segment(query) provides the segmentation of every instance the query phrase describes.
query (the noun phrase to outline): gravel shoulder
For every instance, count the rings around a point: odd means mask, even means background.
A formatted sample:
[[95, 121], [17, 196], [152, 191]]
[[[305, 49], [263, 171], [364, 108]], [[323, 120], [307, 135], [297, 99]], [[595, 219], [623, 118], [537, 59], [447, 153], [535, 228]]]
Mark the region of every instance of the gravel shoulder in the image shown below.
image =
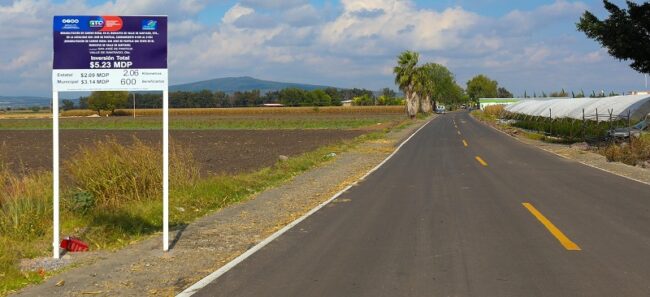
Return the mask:
[[14, 294], [19, 296], [173, 296], [230, 261], [268, 236], [328, 199], [337, 192], [356, 181], [391, 154], [396, 146], [428, 121], [420, 120], [406, 128], [388, 133], [384, 139], [368, 141], [338, 156], [332, 161], [298, 176], [280, 187], [265, 191], [246, 201], [226, 208], [196, 221], [182, 229], [173, 231], [170, 253], [161, 252], [161, 233], [116, 252], [98, 252], [67, 255], [67, 259], [74, 267], [52, 277], [39, 285], [28, 287]]
[[607, 161], [606, 157], [597, 153], [585, 149], [579, 146], [575, 146], [564, 144], [552, 143], [531, 139], [520, 133], [518, 129], [509, 127], [505, 127], [494, 123], [485, 122], [472, 117], [474, 120], [490, 126], [497, 130], [509, 135], [522, 142], [554, 154], [567, 159], [576, 161], [585, 165], [650, 185], [650, 170], [646, 168], [632, 166], [618, 162], [611, 162]]

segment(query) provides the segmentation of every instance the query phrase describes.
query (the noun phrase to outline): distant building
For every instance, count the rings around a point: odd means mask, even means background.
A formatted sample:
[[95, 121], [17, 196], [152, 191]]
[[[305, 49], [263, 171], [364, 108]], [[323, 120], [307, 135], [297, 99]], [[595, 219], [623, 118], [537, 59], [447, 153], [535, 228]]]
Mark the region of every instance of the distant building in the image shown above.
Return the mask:
[[264, 107], [284, 107], [284, 105], [279, 103], [266, 103], [261, 105]]
[[342, 105], [343, 106], [352, 106], [352, 100], [345, 100], [341, 101]]
[[479, 107], [482, 111], [485, 107], [493, 105], [509, 105], [518, 102], [523, 99], [517, 98], [480, 98], [479, 101]]
[[629, 95], [650, 95], [650, 91], [633, 91], [629, 93], [631, 94]]

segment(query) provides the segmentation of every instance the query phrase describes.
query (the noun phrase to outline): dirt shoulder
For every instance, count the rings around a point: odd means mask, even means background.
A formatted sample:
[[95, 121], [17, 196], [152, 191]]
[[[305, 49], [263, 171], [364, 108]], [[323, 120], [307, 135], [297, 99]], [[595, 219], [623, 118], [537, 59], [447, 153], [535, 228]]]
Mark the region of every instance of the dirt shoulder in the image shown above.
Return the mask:
[[519, 129], [508, 126], [501, 125], [493, 122], [482, 121], [472, 115], [472, 117], [477, 121], [490, 126], [504, 133], [509, 135], [522, 142], [528, 144], [557, 155], [561, 157], [579, 162], [585, 165], [589, 166], [650, 185], [650, 169], [632, 166], [617, 162], [611, 162], [607, 161], [606, 157], [597, 153], [590, 151], [583, 146], [579, 145], [571, 145], [546, 142], [529, 138]]
[[385, 138], [366, 142], [349, 151], [339, 155], [333, 161], [298, 176], [278, 188], [267, 190], [244, 202], [231, 206], [198, 220], [181, 230], [174, 231], [172, 249], [169, 253], [163, 254], [160, 234], [116, 252], [89, 253], [76, 255], [67, 261], [76, 262], [78, 266], [52, 277], [40, 285], [28, 287], [14, 295], [19, 296], [135, 296], [172, 296], [224, 265], [271, 234], [304, 214], [362, 176], [392, 153], [396, 146], [428, 121], [419, 119], [417, 122], [401, 130], [388, 133]]

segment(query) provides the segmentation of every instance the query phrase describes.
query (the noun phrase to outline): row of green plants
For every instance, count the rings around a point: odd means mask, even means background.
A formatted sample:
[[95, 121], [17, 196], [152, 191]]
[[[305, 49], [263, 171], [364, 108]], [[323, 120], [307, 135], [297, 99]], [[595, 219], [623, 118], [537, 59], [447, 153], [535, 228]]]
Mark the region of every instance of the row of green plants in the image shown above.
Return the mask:
[[[531, 131], [539, 132], [544, 134], [534, 133], [527, 133], [527, 137], [543, 141], [564, 142], [570, 143], [579, 141], [588, 140], [596, 143], [596, 152], [606, 157], [609, 162], [619, 162], [634, 166], [639, 166], [648, 167], [650, 160], [650, 134], [642, 134], [640, 138], [634, 138], [630, 141], [623, 142], [609, 141], [603, 141], [606, 137], [607, 131], [613, 128], [627, 125], [626, 121], [622, 120], [609, 122], [584, 121], [569, 119], [558, 119], [552, 120], [542, 117], [534, 117], [523, 115], [506, 113], [501, 105], [487, 106], [483, 111], [473, 111], [472, 115], [481, 120], [487, 122], [496, 123], [498, 119], [511, 119], [516, 121], [509, 125]], [[552, 139], [546, 136], [554, 136]]]
[[618, 127], [626, 126], [627, 122], [623, 120], [604, 122], [599, 122], [588, 120], [582, 120], [567, 118], [552, 119], [547, 117], [535, 116], [507, 112], [503, 105], [486, 106], [482, 112], [476, 112], [475, 115], [490, 121], [496, 121], [497, 119], [512, 120], [511, 126], [531, 131], [535, 131], [548, 136], [558, 137], [567, 142], [572, 142], [590, 140], [598, 140], [603, 139], [607, 136], [607, 132], [612, 129]]
[[550, 119], [546, 117], [528, 116], [517, 114], [505, 114], [502, 118], [516, 120], [510, 125], [520, 128], [540, 132], [546, 135], [562, 138], [569, 142], [588, 140], [595, 140], [607, 138], [607, 132], [616, 127], [620, 127], [625, 125], [624, 121], [603, 122], [599, 122], [588, 120], [583, 121], [581, 120], [566, 118], [554, 119]]

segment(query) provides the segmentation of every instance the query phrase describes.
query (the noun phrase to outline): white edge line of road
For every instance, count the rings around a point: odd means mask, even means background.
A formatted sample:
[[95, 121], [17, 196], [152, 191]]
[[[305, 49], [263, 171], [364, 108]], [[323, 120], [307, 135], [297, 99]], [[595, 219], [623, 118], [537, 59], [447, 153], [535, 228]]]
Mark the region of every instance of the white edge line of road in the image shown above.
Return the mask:
[[334, 200], [354, 186], [365, 179], [388, 161], [412, 138], [432, 121], [436, 118], [434, 117], [424, 124], [406, 139], [387, 157], [380, 163], [358, 180], [349, 185], [334, 195], [326, 201], [317, 206], [302, 216], [271, 235], [253, 247], [249, 249], [239, 256], [220, 268], [189, 287], [177, 295], [177, 297], [189, 297], [208, 285], [243, 261], [286, 232]]
[[650, 183], [648, 182], [633, 178], [628, 176], [622, 175], [612, 171], [592, 165], [578, 160], [567, 157], [548, 149], [530, 144], [523, 141], [517, 137], [511, 135], [501, 130], [483, 122], [477, 119], [470, 115], [471, 119], [478, 122], [480, 124], [488, 126], [488, 127], [512, 138], [513, 138], [519, 142], [526, 145], [531, 146], [544, 151], [560, 157], [567, 160], [574, 161], [583, 165], [611, 174], [637, 182], [647, 185], [650, 185]]

